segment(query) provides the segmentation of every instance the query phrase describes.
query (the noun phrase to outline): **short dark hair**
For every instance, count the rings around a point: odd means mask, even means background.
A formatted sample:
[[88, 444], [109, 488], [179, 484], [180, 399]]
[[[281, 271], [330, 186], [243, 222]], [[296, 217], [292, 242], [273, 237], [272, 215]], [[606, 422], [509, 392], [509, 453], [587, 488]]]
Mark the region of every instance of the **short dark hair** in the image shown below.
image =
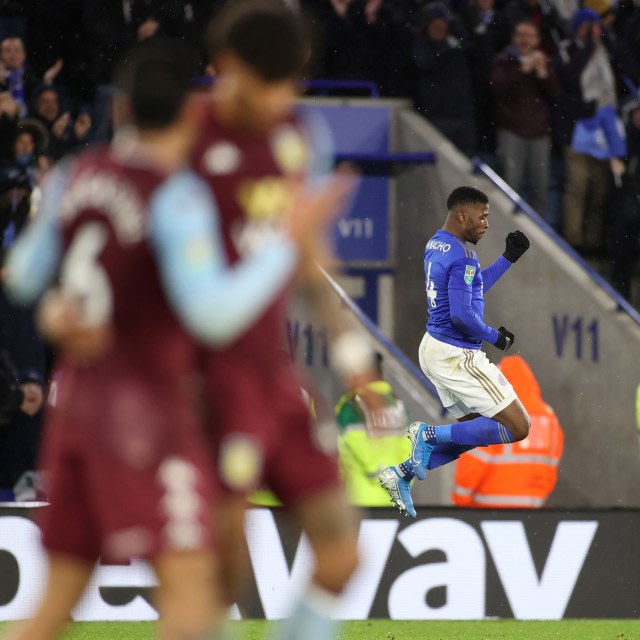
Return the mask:
[[206, 33], [206, 46], [212, 60], [221, 51], [229, 50], [237, 56], [265, 81], [279, 81], [299, 75], [306, 63], [308, 48], [302, 22], [296, 14], [280, 0], [234, 0], [221, 8], [212, 19]]
[[115, 87], [129, 98], [134, 125], [142, 129], [160, 129], [168, 126], [175, 121], [191, 88], [191, 79], [194, 73], [192, 52], [182, 42], [166, 37], [157, 37], [139, 44], [128, 51], [118, 65], [114, 78]]
[[452, 191], [447, 200], [447, 208], [451, 211], [456, 207], [463, 204], [488, 204], [489, 200], [487, 195], [483, 192], [471, 186], [461, 186]]

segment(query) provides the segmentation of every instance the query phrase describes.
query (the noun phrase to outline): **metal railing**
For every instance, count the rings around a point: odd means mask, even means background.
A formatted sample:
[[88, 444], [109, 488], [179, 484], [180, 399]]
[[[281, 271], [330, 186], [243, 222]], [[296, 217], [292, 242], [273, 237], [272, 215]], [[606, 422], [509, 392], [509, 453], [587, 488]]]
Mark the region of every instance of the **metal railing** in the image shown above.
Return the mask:
[[542, 217], [538, 215], [526, 201], [515, 191], [492, 169], [478, 158], [473, 158], [472, 162], [474, 173], [481, 173], [507, 196], [514, 203], [515, 213], [523, 213], [536, 224], [543, 229], [548, 236], [580, 265], [591, 279], [613, 299], [617, 307], [617, 311], [624, 311], [640, 326], [640, 312], [627, 300], [608, 282], [587, 263], [579, 253], [556, 232]]
[[[380, 98], [380, 90], [377, 84], [371, 81], [357, 80], [327, 79], [312, 79], [301, 82], [303, 90], [316, 90], [321, 93], [325, 92], [327, 93], [345, 91], [363, 91], [368, 93], [370, 98]], [[199, 86], [208, 86], [215, 83], [215, 76], [204, 75], [192, 78], [192, 84]]]

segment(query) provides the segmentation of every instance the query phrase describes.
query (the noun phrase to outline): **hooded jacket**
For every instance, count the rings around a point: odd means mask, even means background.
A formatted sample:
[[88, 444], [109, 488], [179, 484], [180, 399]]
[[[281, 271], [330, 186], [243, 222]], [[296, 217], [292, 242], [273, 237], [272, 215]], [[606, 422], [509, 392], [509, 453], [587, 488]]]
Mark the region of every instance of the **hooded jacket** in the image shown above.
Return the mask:
[[531, 418], [531, 427], [528, 437], [521, 441], [510, 444], [499, 444], [476, 448], [464, 454], [457, 463], [452, 494], [452, 502], [458, 506], [488, 508], [537, 508], [543, 505], [556, 484], [559, 464], [562, 455], [564, 439], [563, 432], [553, 409], [543, 401], [538, 381], [524, 359], [517, 355], [504, 358], [498, 366], [511, 383]]

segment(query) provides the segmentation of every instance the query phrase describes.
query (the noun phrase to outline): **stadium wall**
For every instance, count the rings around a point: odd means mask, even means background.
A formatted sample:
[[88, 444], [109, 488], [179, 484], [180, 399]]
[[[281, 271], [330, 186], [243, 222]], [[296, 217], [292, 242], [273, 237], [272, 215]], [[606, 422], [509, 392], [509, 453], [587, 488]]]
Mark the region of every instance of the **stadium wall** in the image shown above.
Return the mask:
[[[344, 619], [390, 618], [395, 619], [481, 619], [491, 617], [530, 619], [595, 618], [631, 618], [640, 615], [640, 542], [637, 533], [640, 523], [640, 510], [574, 510], [502, 511], [449, 509], [421, 509], [416, 520], [401, 518], [392, 509], [373, 509], [363, 512], [358, 539], [363, 563], [345, 591], [337, 617]], [[292, 602], [313, 569], [309, 545], [278, 509], [250, 509], [246, 526], [252, 569], [248, 602], [231, 608], [231, 617], [278, 619], [288, 615]], [[46, 574], [46, 561], [39, 542], [40, 532], [32, 517], [40, 508], [0, 508], [0, 621], [29, 617], [41, 596]], [[99, 565], [85, 594], [73, 614], [74, 620], [152, 620], [158, 618], [148, 596], [157, 579], [148, 564], [139, 560], [126, 565]]]

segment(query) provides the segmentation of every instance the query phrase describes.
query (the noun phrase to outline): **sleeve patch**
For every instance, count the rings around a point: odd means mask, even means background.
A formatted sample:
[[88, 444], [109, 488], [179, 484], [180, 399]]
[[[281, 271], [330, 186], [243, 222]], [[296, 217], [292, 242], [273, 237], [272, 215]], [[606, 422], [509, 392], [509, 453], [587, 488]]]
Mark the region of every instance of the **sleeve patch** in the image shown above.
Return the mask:
[[464, 276], [464, 280], [467, 285], [471, 285], [475, 276], [476, 272], [476, 267], [472, 265], [466, 265], [465, 268]]

